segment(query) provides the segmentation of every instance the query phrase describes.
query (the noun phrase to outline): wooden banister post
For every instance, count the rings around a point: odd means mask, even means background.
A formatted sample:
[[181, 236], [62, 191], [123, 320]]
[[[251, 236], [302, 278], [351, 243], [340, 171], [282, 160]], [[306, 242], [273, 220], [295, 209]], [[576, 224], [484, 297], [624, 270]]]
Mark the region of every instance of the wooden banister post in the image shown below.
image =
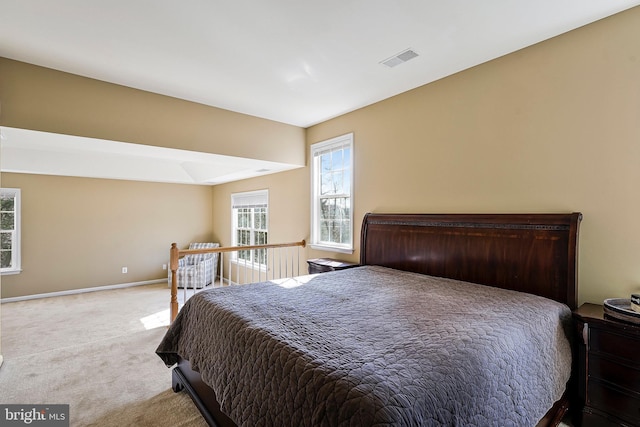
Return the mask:
[[171, 289], [170, 312], [170, 323], [173, 323], [178, 313], [177, 285], [177, 271], [179, 264], [179, 252], [176, 243], [172, 243], [170, 251], [170, 259], [171, 281]]

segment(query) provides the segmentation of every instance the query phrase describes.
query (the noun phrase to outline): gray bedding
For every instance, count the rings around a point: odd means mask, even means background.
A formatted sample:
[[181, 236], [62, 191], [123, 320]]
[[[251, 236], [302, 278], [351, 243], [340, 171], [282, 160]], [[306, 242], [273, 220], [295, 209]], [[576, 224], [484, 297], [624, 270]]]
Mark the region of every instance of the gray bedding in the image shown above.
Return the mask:
[[168, 366], [176, 363], [178, 355], [189, 360], [218, 397], [222, 410], [240, 426], [534, 426], [561, 396], [570, 375], [571, 359], [569, 336], [571, 316], [569, 308], [553, 301], [527, 294], [378, 267], [369, 266], [293, 279], [280, 285], [267, 283], [221, 288], [196, 294], [183, 308], [156, 351]]

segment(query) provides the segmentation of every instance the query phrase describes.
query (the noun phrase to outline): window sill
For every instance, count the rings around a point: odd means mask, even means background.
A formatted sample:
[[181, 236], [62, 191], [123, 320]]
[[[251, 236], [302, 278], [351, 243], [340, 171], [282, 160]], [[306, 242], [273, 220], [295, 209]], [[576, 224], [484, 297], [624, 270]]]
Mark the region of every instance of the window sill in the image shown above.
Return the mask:
[[342, 253], [347, 254], [353, 254], [354, 251], [353, 248], [341, 247], [332, 246], [317, 244], [309, 244], [309, 245], [312, 249], [330, 252]]
[[19, 274], [23, 271], [20, 269], [12, 269], [14, 270], [10, 270], [0, 271], [0, 275], [2, 276], [9, 275], [14, 275]]

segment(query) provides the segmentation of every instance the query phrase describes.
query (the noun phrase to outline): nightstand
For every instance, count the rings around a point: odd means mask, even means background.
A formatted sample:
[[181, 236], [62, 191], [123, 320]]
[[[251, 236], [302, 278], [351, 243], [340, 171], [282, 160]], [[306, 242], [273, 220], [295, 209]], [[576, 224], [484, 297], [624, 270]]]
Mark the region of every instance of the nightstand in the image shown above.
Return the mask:
[[640, 326], [606, 317], [602, 305], [584, 304], [573, 313], [579, 333], [578, 348], [578, 377], [579, 398], [582, 405], [582, 425], [587, 427], [592, 426], [640, 426]]
[[308, 270], [309, 274], [321, 273], [325, 272], [342, 270], [359, 266], [358, 264], [329, 258], [319, 258], [317, 259], [311, 259], [307, 260], [308, 266]]

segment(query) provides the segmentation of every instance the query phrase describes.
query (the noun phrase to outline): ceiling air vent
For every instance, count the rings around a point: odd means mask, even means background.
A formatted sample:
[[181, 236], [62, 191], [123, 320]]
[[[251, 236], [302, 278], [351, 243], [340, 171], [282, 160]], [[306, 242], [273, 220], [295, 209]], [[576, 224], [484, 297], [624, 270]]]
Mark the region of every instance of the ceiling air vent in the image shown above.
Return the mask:
[[407, 49], [395, 55], [380, 62], [380, 63], [385, 65], [391, 68], [408, 61], [418, 56], [418, 53], [411, 49]]

